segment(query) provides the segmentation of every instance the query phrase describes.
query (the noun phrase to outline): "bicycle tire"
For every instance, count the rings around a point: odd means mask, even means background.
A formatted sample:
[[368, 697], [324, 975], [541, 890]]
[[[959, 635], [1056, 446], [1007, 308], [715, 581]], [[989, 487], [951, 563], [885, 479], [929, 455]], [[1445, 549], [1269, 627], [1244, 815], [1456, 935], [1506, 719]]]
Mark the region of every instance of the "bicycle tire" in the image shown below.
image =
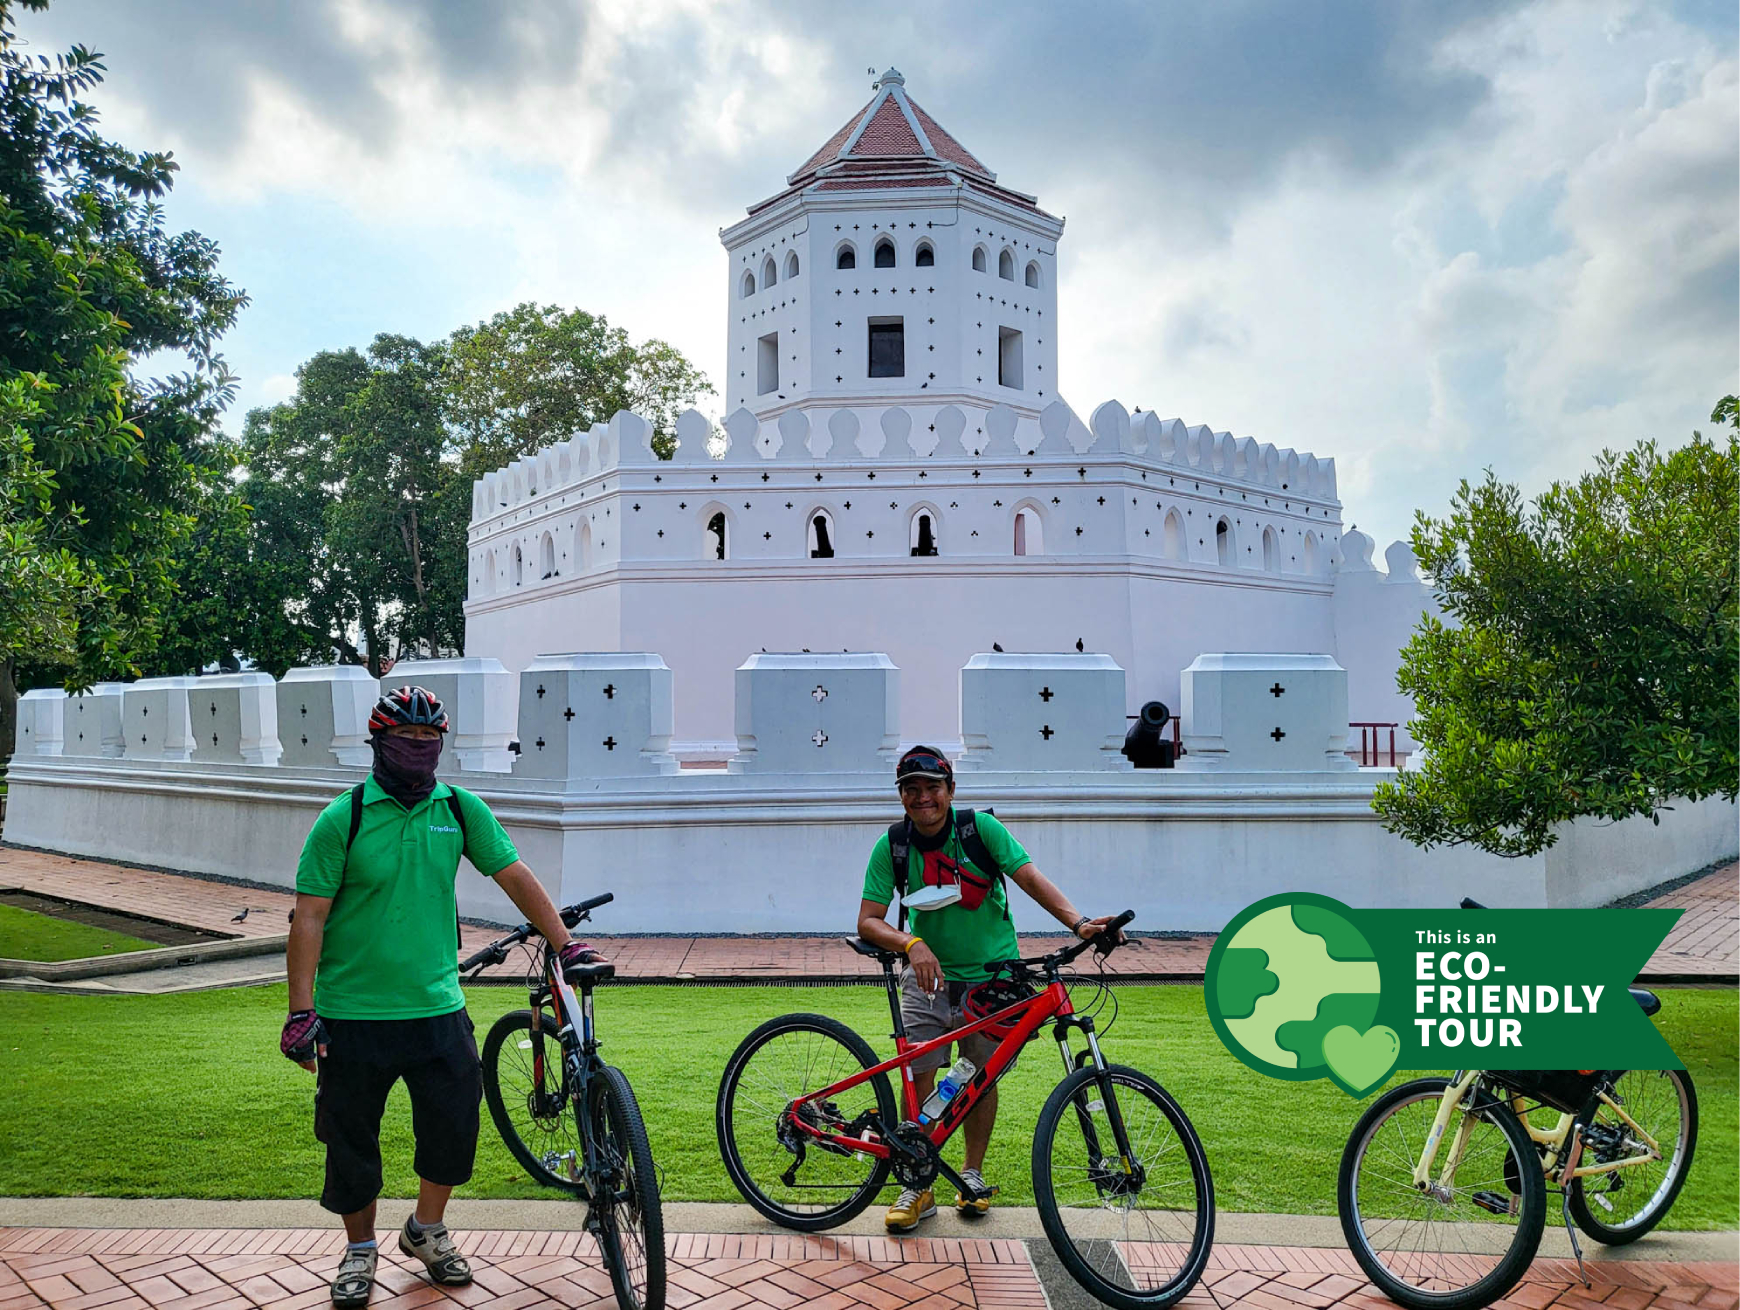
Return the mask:
[[[1698, 1104], [1692, 1080], [1684, 1070], [1628, 1071], [1615, 1081], [1623, 1096], [1627, 1079], [1647, 1080], [1658, 1075], [1674, 1087], [1680, 1126], [1674, 1145], [1674, 1154], [1662, 1178], [1649, 1195], [1644, 1207], [1628, 1223], [1616, 1224], [1598, 1215], [1589, 1203], [1592, 1195], [1598, 1204], [1611, 1208], [1612, 1182], [1598, 1188], [1604, 1178], [1618, 1182], [1621, 1190], [1632, 1182], [1632, 1175], [1645, 1173], [1643, 1168], [1619, 1170], [1607, 1175], [1573, 1178], [1569, 1184], [1568, 1209], [1576, 1225], [1593, 1239], [1607, 1245], [1626, 1245], [1645, 1235], [1660, 1222], [1679, 1195], [1691, 1167], [1698, 1136]], [[1577, 1119], [1580, 1126], [1594, 1124], [1603, 1116], [1613, 1119], [1612, 1112], [1597, 1096], [1591, 1096]], [[1644, 1130], [1661, 1141], [1656, 1124], [1644, 1121], [1643, 1096], [1635, 1092], [1627, 1096], [1627, 1108]], [[1582, 1158], [1587, 1162], [1592, 1152], [1587, 1141]], [[1635, 1084], [1640, 1090], [1648, 1086], [1646, 1081]]]
[[[524, 1009], [504, 1013], [489, 1030], [481, 1054], [484, 1093], [492, 1121], [512, 1157], [534, 1182], [575, 1195], [585, 1195], [585, 1183], [560, 1171], [560, 1158], [570, 1151], [575, 1162], [580, 1158], [579, 1126], [565, 1088], [565, 1072], [553, 1017], [546, 1013], [540, 1019], [541, 1038], [532, 1038], [532, 1010]], [[540, 1086], [534, 1065], [518, 1053], [536, 1048], [520, 1045], [523, 1038], [542, 1046], [544, 1086]], [[557, 1080], [554, 1090], [546, 1082], [553, 1071]], [[534, 1098], [544, 1103], [534, 1109]]]
[[[818, 1232], [840, 1225], [861, 1213], [887, 1183], [891, 1164], [885, 1159], [808, 1149], [802, 1158], [781, 1142], [779, 1124], [786, 1105], [802, 1093], [819, 1089], [881, 1062], [864, 1039], [845, 1024], [822, 1014], [796, 1013], [769, 1020], [750, 1033], [733, 1053], [723, 1073], [716, 1104], [716, 1131], [726, 1171], [744, 1199], [764, 1217], [795, 1231]], [[854, 1117], [873, 1104], [883, 1125], [898, 1123], [896, 1102], [886, 1074], [880, 1074], [849, 1092]], [[840, 1176], [838, 1182], [769, 1189], [769, 1182], [781, 1179], [776, 1166], [806, 1167], [813, 1160], [820, 1170], [832, 1167]], [[809, 1045], [782, 1049], [802, 1060], [802, 1068], [782, 1069], [772, 1044], [786, 1038]], [[801, 1202], [818, 1208], [799, 1210], [796, 1195], [808, 1188], [833, 1193], [837, 1199]], [[759, 1101], [744, 1087], [748, 1075]], [[845, 1167], [831, 1162], [852, 1161]], [[756, 1055], [767, 1055], [758, 1065]]]
[[[1518, 1221], [1499, 1259], [1482, 1276], [1461, 1284], [1467, 1261], [1430, 1260], [1440, 1252], [1425, 1250], [1435, 1223], [1428, 1209], [1419, 1244], [1410, 1249], [1378, 1251], [1359, 1203], [1359, 1183], [1365, 1175], [1368, 1152], [1387, 1125], [1396, 1141], [1386, 1143], [1372, 1171], [1374, 1184], [1397, 1209], [1404, 1203], [1449, 1208], [1452, 1203], [1413, 1188], [1412, 1169], [1449, 1080], [1431, 1077], [1402, 1084], [1378, 1099], [1359, 1120], [1344, 1150], [1337, 1181], [1337, 1203], [1345, 1239], [1357, 1262], [1376, 1287], [1391, 1299], [1414, 1310], [1460, 1310], [1487, 1305], [1506, 1294], [1525, 1273], [1539, 1246], [1545, 1226], [1546, 1189], [1538, 1151], [1512, 1109], [1475, 1088], [1468, 1095], [1479, 1100], [1473, 1112], [1481, 1124], [1495, 1126], [1507, 1154], [1490, 1166], [1491, 1145], [1485, 1141], [1465, 1154], [1463, 1168], [1498, 1169], [1493, 1178], [1478, 1177], [1466, 1187], [1469, 1205], [1439, 1229], [1443, 1241], [1456, 1240], [1460, 1249], [1446, 1253], [1484, 1262], [1496, 1240], [1479, 1237], [1477, 1227], [1497, 1226], [1477, 1217], [1487, 1212], [1473, 1198], [1477, 1192], [1491, 1199], [1500, 1186], [1516, 1199]], [[1458, 1133], [1459, 1124], [1447, 1125], [1439, 1146], [1438, 1165]], [[1410, 1283], [1404, 1273], [1411, 1256], [1420, 1283], [1445, 1283], [1441, 1290]], [[1421, 1110], [1407, 1118], [1416, 1130], [1413, 1143], [1401, 1115], [1412, 1106]], [[1370, 1216], [1373, 1225], [1391, 1225], [1401, 1220]], [[1396, 1271], [1382, 1257], [1385, 1253], [1396, 1259]], [[1390, 1179], [1380, 1181], [1386, 1166]]]
[[[1199, 1280], [1212, 1249], [1214, 1222], [1213, 1180], [1199, 1136], [1178, 1103], [1150, 1076], [1127, 1066], [1108, 1065], [1104, 1074], [1091, 1066], [1075, 1070], [1058, 1083], [1039, 1115], [1032, 1155], [1033, 1192], [1046, 1235], [1064, 1267], [1087, 1292], [1120, 1310], [1157, 1310], [1181, 1300]], [[1133, 1112], [1139, 1098], [1155, 1109], [1182, 1148], [1191, 1196], [1167, 1195], [1179, 1182], [1155, 1182], [1162, 1159], [1170, 1153], [1165, 1137], [1155, 1140], [1159, 1125], [1146, 1116], [1137, 1124]], [[1132, 1167], [1127, 1159], [1108, 1165], [1104, 1150], [1117, 1137], [1110, 1116], [1115, 1110], [1126, 1124], [1126, 1138], [1136, 1153], [1137, 1193], [1128, 1191]], [[1067, 1163], [1073, 1172], [1080, 1157], [1081, 1186], [1065, 1186], [1068, 1204], [1060, 1205], [1058, 1166]], [[1170, 1199], [1188, 1203], [1190, 1218], [1169, 1230], [1156, 1217], [1184, 1211], [1185, 1205], [1165, 1205]], [[1139, 1203], [1144, 1193], [1162, 1204], [1147, 1209]], [[1132, 1215], [1144, 1216], [1141, 1229], [1132, 1224]], [[1172, 1269], [1174, 1248], [1183, 1250]]]
[[666, 1289], [664, 1237], [660, 1191], [644, 1121], [627, 1077], [616, 1067], [602, 1066], [591, 1084], [591, 1120], [595, 1152], [603, 1174], [592, 1189], [591, 1215], [601, 1250], [621, 1310], [664, 1310]]

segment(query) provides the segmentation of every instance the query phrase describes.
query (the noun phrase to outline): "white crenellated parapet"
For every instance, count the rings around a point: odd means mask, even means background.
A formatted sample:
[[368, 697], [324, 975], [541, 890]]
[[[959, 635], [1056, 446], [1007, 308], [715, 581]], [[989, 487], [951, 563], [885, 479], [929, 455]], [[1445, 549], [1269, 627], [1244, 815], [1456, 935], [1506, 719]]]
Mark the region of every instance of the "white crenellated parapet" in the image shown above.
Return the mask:
[[207, 763], [278, 764], [282, 753], [278, 736], [276, 684], [269, 674], [262, 672], [241, 672], [199, 678], [190, 692], [190, 712], [195, 743], [193, 760]]
[[373, 758], [369, 743], [368, 720], [381, 691], [381, 683], [359, 665], [298, 667], [288, 670], [276, 688], [276, 709], [281, 749], [280, 764], [286, 767], [372, 767]]
[[65, 692], [59, 688], [40, 688], [27, 691], [20, 696], [17, 705], [17, 753], [26, 756], [61, 756], [64, 752]]
[[446, 753], [461, 771], [511, 773], [514, 760], [509, 745], [515, 736], [517, 705], [516, 678], [494, 657], [464, 657], [460, 658], [399, 662], [379, 683], [380, 694], [405, 685], [421, 686], [443, 702], [450, 722]]
[[541, 654], [520, 674], [518, 724], [522, 751], [512, 767], [515, 776], [558, 780], [676, 774], [679, 763], [669, 751], [673, 722], [672, 673], [657, 653], [610, 653]]
[[1181, 675], [1181, 726], [1186, 754], [1176, 765], [1182, 771], [1295, 772], [1348, 771], [1358, 767], [1347, 755], [1348, 689], [1347, 673], [1330, 655], [1214, 653], [1199, 655]]
[[992, 652], [973, 655], [960, 671], [960, 731], [964, 752], [957, 764], [962, 772], [1127, 771], [1133, 767], [1121, 753], [1125, 735], [1125, 672], [1109, 655], [1058, 653], [1021, 654]]
[[200, 680], [190, 677], [172, 676], [146, 679], [125, 685], [123, 692], [123, 723], [126, 759], [149, 761], [189, 761], [196, 745], [191, 722], [189, 696]]
[[892, 772], [899, 750], [899, 671], [885, 654], [760, 653], [750, 656], [735, 672], [736, 755], [729, 761], [729, 772], [811, 775]]
[[63, 754], [71, 756], [120, 758], [124, 752], [122, 717], [123, 683], [97, 683], [84, 692], [68, 696], [65, 709], [64, 742]]

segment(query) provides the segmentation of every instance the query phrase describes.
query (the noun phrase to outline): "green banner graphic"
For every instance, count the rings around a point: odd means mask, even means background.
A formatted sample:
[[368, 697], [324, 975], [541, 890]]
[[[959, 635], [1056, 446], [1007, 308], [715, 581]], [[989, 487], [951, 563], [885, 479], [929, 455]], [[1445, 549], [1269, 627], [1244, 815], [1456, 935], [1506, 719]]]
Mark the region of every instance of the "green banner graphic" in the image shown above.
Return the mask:
[[1629, 992], [1630, 984], [1683, 912], [1678, 910], [1357, 910], [1327, 896], [1294, 892], [1267, 898], [1246, 908], [1219, 934], [1207, 964], [1205, 996], [1209, 1017], [1226, 1048], [1250, 1068], [1275, 1078], [1300, 1081], [1327, 1077], [1357, 1099], [1379, 1087], [1395, 1069], [1678, 1069], [1684, 1066]]

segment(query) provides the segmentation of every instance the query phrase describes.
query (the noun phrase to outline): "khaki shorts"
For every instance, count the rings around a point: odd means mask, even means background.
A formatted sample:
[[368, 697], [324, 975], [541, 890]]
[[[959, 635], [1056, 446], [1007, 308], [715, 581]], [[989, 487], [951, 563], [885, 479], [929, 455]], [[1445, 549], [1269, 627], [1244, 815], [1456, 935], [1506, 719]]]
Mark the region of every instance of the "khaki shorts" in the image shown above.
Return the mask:
[[[914, 971], [909, 966], [903, 970], [900, 982], [901, 1011], [909, 1042], [919, 1045], [969, 1024], [960, 1007], [962, 996], [973, 984], [947, 981], [935, 996], [928, 996], [919, 988]], [[968, 1036], [959, 1042], [941, 1046], [910, 1063], [915, 1074], [948, 1068], [953, 1062], [953, 1052], [956, 1047], [979, 1068], [984, 1068], [999, 1042], [981, 1032]]]

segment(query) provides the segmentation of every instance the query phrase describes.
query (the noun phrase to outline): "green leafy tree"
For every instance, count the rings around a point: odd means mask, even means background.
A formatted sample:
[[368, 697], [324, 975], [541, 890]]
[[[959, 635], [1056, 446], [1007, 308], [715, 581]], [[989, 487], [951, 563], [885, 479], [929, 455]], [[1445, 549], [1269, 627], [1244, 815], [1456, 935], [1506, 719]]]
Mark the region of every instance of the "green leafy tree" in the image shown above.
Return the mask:
[[[1737, 621], [1737, 482], [1740, 466], [1734, 434], [1713, 442], [1694, 432], [1690, 445], [1663, 453], [1653, 441], [1600, 457], [1595, 470], [1573, 483], [1556, 484], [1532, 505], [1490, 474], [1477, 487], [1463, 481], [1446, 520], [1418, 516], [1412, 543], [1450, 622], [1426, 619], [1404, 651], [1397, 682], [1416, 702], [1411, 731], [1425, 749], [1422, 767], [1378, 788], [1373, 804], [1389, 829], [1423, 846], [1467, 843], [1504, 856], [1532, 855], [1554, 843], [1554, 825], [1585, 815], [1614, 821], [1714, 795], [1734, 798], [1740, 783], [1735, 724], [1740, 721], [1740, 625]], [[1734, 397], [1716, 406], [1713, 422], [1735, 424]]]
[[[182, 566], [183, 547], [213, 505], [226, 505], [233, 459], [216, 423], [234, 387], [215, 345], [247, 300], [217, 272], [218, 248], [196, 232], [170, 233], [158, 202], [169, 189], [177, 166], [168, 154], [134, 152], [99, 136], [95, 110], [81, 99], [102, 80], [100, 57], [81, 45], [57, 56], [27, 56], [17, 46], [13, 0], [0, 0], [0, 383], [7, 458], [27, 476], [25, 491], [7, 495], [9, 553], [29, 546], [67, 586], [47, 630], [26, 634], [14, 623], [0, 652], [0, 755], [12, 749], [17, 686], [52, 681], [80, 687], [94, 680], [150, 670]], [[162, 352], [185, 358], [188, 371], [161, 378], [138, 376], [134, 363]], [[22, 8], [41, 10], [47, 0], [22, 0]], [[6, 575], [24, 577], [14, 562], [6, 562]]]
[[585, 311], [527, 303], [475, 326], [457, 329], [448, 340], [450, 419], [461, 437], [465, 471], [473, 478], [612, 417], [618, 410], [632, 410], [654, 423], [654, 450], [667, 459], [674, 448], [675, 417], [698, 397], [714, 390], [703, 374], [670, 344], [654, 339], [635, 346], [626, 332]]

